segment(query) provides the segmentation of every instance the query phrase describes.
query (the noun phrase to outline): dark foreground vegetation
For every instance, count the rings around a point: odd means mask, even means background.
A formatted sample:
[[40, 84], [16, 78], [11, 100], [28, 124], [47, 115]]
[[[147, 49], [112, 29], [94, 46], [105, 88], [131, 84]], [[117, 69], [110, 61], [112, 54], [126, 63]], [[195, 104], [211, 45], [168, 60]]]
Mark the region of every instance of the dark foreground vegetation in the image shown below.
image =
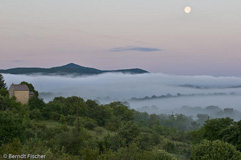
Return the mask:
[[[120, 102], [115, 102], [105, 105], [101, 105], [94, 101], [90, 100], [85, 101], [81, 98], [77, 97], [67, 97], [69, 98], [57, 97], [48, 103], [44, 102], [36, 96], [31, 98], [28, 105], [23, 105], [16, 102], [14, 98], [9, 99], [8, 92], [2, 76], [0, 74], [0, 160], [3, 154], [12, 154], [16, 155], [27, 154], [37, 154], [46, 155], [46, 160], [173, 160], [177, 159], [184, 160], [188, 159], [195, 160], [241, 160], [241, 121], [236, 122], [229, 118], [213, 119], [207, 121], [201, 115], [195, 122], [192, 118], [181, 115], [162, 115], [150, 114], [135, 111], [128, 108]], [[33, 92], [34, 87], [30, 87]]]

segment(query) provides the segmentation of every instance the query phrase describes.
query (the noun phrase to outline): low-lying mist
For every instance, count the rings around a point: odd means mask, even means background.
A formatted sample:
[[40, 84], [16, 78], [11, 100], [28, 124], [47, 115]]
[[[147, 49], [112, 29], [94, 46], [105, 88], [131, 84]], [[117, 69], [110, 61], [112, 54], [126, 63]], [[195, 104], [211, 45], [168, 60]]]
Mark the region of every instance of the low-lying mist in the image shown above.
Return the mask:
[[78, 96], [87, 99], [97, 100], [101, 103], [108, 103], [114, 101], [127, 101], [131, 109], [132, 108], [152, 113], [172, 113], [173, 111], [177, 113], [184, 113], [180, 108], [184, 106], [197, 107], [217, 106], [222, 109], [227, 108], [231, 108], [240, 111], [241, 103], [241, 77], [223, 77], [201, 76], [181, 76], [153, 73], [135, 75], [116, 73], [108, 73], [94, 76], [73, 77], [34, 75], [35, 76], [24, 75], [17, 75], [3, 74], [3, 75], [8, 86], [12, 83], [19, 83], [22, 81], [26, 81], [33, 84], [40, 93], [40, 97], [46, 101], [51, 101], [54, 97], [61, 96], [67, 97], [70, 96]]

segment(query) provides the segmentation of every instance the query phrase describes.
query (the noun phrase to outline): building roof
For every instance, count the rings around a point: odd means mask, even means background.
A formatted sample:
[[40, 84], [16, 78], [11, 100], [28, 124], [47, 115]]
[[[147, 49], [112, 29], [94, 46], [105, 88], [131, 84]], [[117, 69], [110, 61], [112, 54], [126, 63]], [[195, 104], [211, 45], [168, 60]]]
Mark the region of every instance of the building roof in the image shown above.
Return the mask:
[[23, 84], [14, 84], [10, 85], [12, 86], [14, 91], [29, 91], [29, 87], [28, 89], [27, 85]]

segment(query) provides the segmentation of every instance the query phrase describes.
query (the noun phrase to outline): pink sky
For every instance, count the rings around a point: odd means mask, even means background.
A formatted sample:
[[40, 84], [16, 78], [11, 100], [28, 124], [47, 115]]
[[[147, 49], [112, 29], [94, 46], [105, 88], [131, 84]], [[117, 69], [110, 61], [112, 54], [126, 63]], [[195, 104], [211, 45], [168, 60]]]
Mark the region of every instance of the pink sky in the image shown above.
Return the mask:
[[[173, 74], [206, 75], [225, 75], [241, 76], [240, 67], [241, 69], [241, 0], [212, 0], [211, 2], [207, 0], [200, 1], [174, 0], [163, 1], [157, 0], [124, 0], [120, 1], [106, 0], [98, 1], [74, 0], [70, 1], [64, 0], [27, 0], [23, 1], [13, 0], [2, 0], [0, 7], [0, 68], [27, 67], [49, 67], [66, 64], [72, 62], [84, 66], [93, 67], [101, 69], [141, 68], [153, 72], [160, 72]], [[192, 12], [186, 15], [183, 10], [187, 5], [192, 7]]]

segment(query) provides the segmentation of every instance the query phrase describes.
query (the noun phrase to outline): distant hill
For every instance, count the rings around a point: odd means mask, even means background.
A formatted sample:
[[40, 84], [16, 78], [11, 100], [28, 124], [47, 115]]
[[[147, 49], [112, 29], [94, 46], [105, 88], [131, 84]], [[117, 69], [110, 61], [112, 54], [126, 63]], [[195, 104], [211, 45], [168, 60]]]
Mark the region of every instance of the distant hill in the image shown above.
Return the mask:
[[73, 63], [68, 64], [63, 66], [48, 68], [15, 68], [3, 70], [0, 70], [0, 73], [17, 74], [28, 74], [26, 75], [34, 74], [53, 75], [71, 75], [69, 74], [78, 75], [94, 75], [111, 72], [118, 73], [138, 74], [148, 73], [149, 72], [138, 68], [132, 69], [113, 70], [100, 70], [93, 68], [84, 67]]

